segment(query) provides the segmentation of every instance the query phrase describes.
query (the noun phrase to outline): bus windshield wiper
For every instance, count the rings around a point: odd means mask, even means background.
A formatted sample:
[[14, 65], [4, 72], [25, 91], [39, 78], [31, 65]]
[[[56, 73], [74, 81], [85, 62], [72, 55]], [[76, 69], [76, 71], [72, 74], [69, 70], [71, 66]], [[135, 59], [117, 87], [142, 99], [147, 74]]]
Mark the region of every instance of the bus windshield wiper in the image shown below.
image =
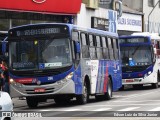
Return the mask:
[[140, 46], [137, 46], [133, 53], [132, 54], [133, 57], [134, 55]]

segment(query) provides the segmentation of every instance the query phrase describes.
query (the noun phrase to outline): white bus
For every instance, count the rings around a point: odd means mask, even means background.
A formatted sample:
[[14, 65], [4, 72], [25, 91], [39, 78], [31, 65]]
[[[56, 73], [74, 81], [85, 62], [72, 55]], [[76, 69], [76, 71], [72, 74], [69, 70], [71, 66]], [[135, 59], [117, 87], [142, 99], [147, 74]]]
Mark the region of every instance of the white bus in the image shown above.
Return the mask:
[[153, 88], [158, 88], [158, 83], [160, 80], [160, 37], [155, 33], [151, 33], [144, 32], [140, 33], [135, 33], [131, 35], [125, 36], [121, 36], [120, 39], [120, 47], [122, 63], [122, 90], [124, 87], [124, 85], [133, 85], [133, 87], [137, 88], [141, 87], [145, 84], [151, 84]]

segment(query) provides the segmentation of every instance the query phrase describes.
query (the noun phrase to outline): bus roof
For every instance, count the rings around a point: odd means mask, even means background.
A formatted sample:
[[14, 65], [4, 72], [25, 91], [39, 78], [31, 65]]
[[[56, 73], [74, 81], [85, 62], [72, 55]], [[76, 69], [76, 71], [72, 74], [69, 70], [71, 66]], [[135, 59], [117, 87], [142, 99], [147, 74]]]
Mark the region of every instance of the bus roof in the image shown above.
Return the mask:
[[35, 24], [30, 24], [13, 27], [13, 28], [9, 30], [18, 29], [16, 28], [20, 28], [23, 27], [21, 28], [34, 25], [49, 25], [47, 24], [52, 25], [66, 25], [70, 27], [70, 29], [74, 29], [77, 30], [90, 32], [96, 34], [96, 33], [104, 35], [106, 35], [118, 38], [118, 34], [116, 33], [107, 31], [95, 29], [93, 28], [88, 28], [80, 27], [77, 25], [65, 23], [39, 23]]
[[139, 37], [150, 37], [151, 39], [160, 40], [160, 35], [159, 37], [158, 33], [152, 33], [146, 32], [143, 32], [139, 33], [134, 33], [130, 35], [123, 35], [119, 37], [122, 38], [126, 38]]
[[152, 38], [150, 39], [153, 39], [160, 40], [160, 37], [158, 33], [152, 33], [146, 32], [143, 32], [139, 33], [133, 33], [132, 36], [146, 36], [147, 37], [148, 36]]
[[97, 32], [99, 34], [106, 35], [114, 37], [118, 37], [118, 34], [113, 32], [106, 31], [92, 28], [88, 28], [80, 27], [76, 25], [73, 25], [73, 28], [81, 31], [88, 31], [88, 32], [96, 34]]

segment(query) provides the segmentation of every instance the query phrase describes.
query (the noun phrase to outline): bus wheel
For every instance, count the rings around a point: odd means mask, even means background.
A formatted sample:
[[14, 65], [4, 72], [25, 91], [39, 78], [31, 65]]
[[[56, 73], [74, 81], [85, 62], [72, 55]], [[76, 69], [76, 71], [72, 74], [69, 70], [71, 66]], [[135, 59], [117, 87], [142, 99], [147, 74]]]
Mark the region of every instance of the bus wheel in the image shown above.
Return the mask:
[[95, 97], [96, 101], [100, 101], [104, 100], [104, 99], [103, 95], [95, 95]]
[[158, 83], [152, 83], [152, 88], [156, 88], [154, 89], [158, 88]]
[[38, 105], [38, 100], [36, 98], [32, 97], [26, 97], [26, 101], [29, 108], [36, 108]]
[[88, 102], [89, 98], [89, 92], [88, 88], [86, 84], [86, 81], [83, 86], [83, 93], [81, 95], [77, 95], [76, 98], [77, 102], [80, 104], [86, 104]]
[[122, 87], [118, 89], [121, 91], [125, 90], [124, 89], [124, 85], [122, 85]]
[[155, 89], [159, 87], [158, 83], [160, 78], [160, 75], [158, 70], [157, 77], [157, 82], [156, 83], [152, 83], [152, 88], [156, 88]]
[[110, 100], [112, 97], [112, 83], [109, 77], [108, 79], [107, 92], [105, 93], [104, 98], [106, 100]]

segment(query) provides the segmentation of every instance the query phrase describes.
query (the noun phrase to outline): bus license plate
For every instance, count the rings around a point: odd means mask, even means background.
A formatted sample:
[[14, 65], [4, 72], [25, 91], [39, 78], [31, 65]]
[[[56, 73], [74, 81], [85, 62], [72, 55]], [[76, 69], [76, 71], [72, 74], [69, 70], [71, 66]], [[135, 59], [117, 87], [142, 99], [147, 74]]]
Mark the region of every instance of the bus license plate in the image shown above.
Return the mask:
[[127, 79], [126, 82], [134, 82], [134, 79]]
[[37, 88], [33, 91], [36, 92], [45, 92], [45, 89], [43, 88]]

